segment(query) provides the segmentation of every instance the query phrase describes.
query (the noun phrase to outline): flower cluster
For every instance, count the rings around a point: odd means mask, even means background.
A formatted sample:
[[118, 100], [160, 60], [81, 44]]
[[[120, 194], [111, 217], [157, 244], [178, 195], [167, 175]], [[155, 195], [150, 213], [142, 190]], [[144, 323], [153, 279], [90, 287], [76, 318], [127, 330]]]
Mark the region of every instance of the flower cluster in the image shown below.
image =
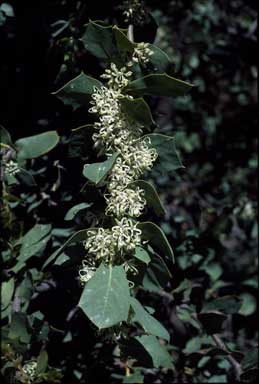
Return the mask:
[[28, 379], [28, 383], [33, 383], [36, 377], [36, 373], [37, 363], [36, 361], [30, 361], [23, 365], [22, 370], [23, 373], [27, 376], [26, 378]]
[[[94, 125], [96, 132], [92, 135], [96, 147], [100, 147], [108, 157], [118, 153], [116, 161], [108, 177], [106, 198], [107, 206], [105, 212], [107, 216], [112, 216], [116, 224], [110, 228], [97, 228], [88, 231], [87, 238], [84, 244], [88, 257], [94, 257], [108, 263], [115, 259], [124, 263], [126, 269], [126, 255], [132, 255], [136, 247], [142, 245], [141, 232], [134, 219], [142, 214], [146, 203], [144, 190], [129, 184], [138, 179], [146, 170], [150, 170], [157, 157], [157, 151], [151, 147], [151, 142], [149, 137], [140, 138], [143, 134], [143, 127], [125, 114], [122, 109], [121, 100], [126, 97], [131, 97], [122, 93], [128, 83], [132, 72], [128, 71], [126, 67], [118, 68], [113, 62], [101, 77], [107, 79], [107, 85], [100, 88], [95, 88], [92, 97], [90, 112], [98, 115], [99, 120]], [[81, 282], [84, 283], [91, 279], [96, 269], [94, 264], [85, 261], [79, 272]], [[146, 44], [138, 46], [139, 51], [135, 51], [135, 57], [144, 62], [151, 55]]]
[[132, 61], [137, 63], [144, 64], [148, 63], [150, 59], [150, 57], [155, 53], [149, 48], [149, 44], [147, 43], [138, 43], [136, 47], [134, 49], [132, 57]]
[[134, 23], [135, 25], [139, 25], [143, 24], [147, 16], [147, 13], [144, 7], [144, 5], [143, 1], [139, 0], [125, 0], [122, 7], [124, 9], [123, 14], [125, 18], [125, 22], [128, 23]]
[[18, 166], [17, 162], [13, 161], [14, 160], [10, 160], [5, 164], [5, 168], [4, 171], [7, 175], [12, 176], [13, 176], [20, 172], [20, 170]]

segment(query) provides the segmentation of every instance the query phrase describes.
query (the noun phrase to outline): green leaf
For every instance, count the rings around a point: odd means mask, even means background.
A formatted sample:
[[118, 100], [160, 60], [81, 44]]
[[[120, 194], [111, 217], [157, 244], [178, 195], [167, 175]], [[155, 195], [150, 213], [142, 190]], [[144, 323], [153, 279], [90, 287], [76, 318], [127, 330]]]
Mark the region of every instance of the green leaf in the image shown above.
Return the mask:
[[69, 140], [68, 157], [71, 158], [80, 158], [80, 159], [84, 158], [90, 154], [88, 153], [92, 150], [93, 144], [92, 136], [94, 132], [94, 126], [90, 124], [82, 126], [81, 126], [75, 129], [73, 129], [70, 137]]
[[125, 30], [121, 29], [116, 26], [113, 27], [113, 32], [118, 50], [121, 52], [119, 53], [125, 54], [127, 53], [132, 54], [134, 49], [135, 44], [130, 41], [127, 36], [127, 30]]
[[212, 311], [210, 310], [222, 311], [228, 314], [233, 314], [238, 313], [241, 307], [242, 303], [241, 299], [239, 297], [235, 296], [223, 296], [205, 304], [202, 309], [202, 311]]
[[140, 371], [137, 370], [131, 374], [129, 375], [131, 376], [125, 376], [123, 379], [122, 383], [125, 384], [143, 384], [144, 382], [144, 377]]
[[121, 99], [122, 110], [126, 115], [127, 113], [128, 117], [134, 121], [136, 121], [142, 125], [146, 128], [153, 127], [157, 124], [155, 122], [153, 119], [150, 109], [148, 105], [143, 98], [130, 99], [125, 97], [126, 98]]
[[163, 367], [165, 368], [172, 369], [173, 367], [172, 358], [170, 354], [168, 352], [165, 346], [160, 344], [160, 343], [156, 337], [151, 335], [145, 335], [141, 336], [138, 336], [134, 338], [141, 344], [151, 357], [155, 368]]
[[152, 257], [151, 261], [148, 267], [145, 275], [143, 279], [143, 285], [144, 289], [152, 291], [160, 291], [166, 286], [168, 282], [172, 277], [171, 273], [170, 272], [162, 258], [160, 256], [153, 254]]
[[104, 180], [108, 173], [112, 168], [118, 156], [118, 153], [115, 153], [107, 160], [103, 162], [99, 163], [87, 164], [84, 166], [83, 173], [84, 176], [95, 184], [97, 185]]
[[133, 309], [134, 313], [133, 322], [137, 322], [141, 326], [142, 326], [145, 331], [145, 332], [158, 337], [164, 339], [168, 341], [170, 340], [170, 336], [168, 332], [159, 321], [158, 321], [148, 313], [137, 299], [133, 298], [131, 298], [131, 306]]
[[144, 190], [145, 194], [145, 199], [148, 205], [149, 206], [153, 208], [155, 213], [159, 216], [161, 216], [165, 215], [165, 209], [163, 206], [158, 194], [156, 190], [152, 184], [146, 181], [142, 180], [138, 180], [133, 182], [128, 185], [129, 188], [134, 187], [138, 187]]
[[175, 142], [175, 138], [170, 136], [165, 136], [167, 135], [153, 133], [146, 135], [142, 138], [149, 137], [151, 141], [151, 147], [153, 147], [157, 150], [158, 158], [153, 167], [154, 171], [159, 173], [163, 175], [167, 175], [172, 172], [180, 168], [184, 168], [178, 154], [176, 150]]
[[153, 50], [153, 55], [151, 55], [149, 61], [152, 65], [155, 71], [162, 74], [167, 72], [171, 73], [173, 68], [173, 63], [165, 52], [155, 45], [151, 44], [149, 44], [149, 48], [152, 52]]
[[78, 305], [92, 322], [100, 329], [110, 327], [127, 320], [130, 306], [130, 292], [126, 274], [122, 266], [116, 266], [114, 267], [101, 265], [97, 270], [91, 280], [86, 284]]
[[242, 300], [242, 304], [240, 309], [238, 313], [244, 316], [249, 316], [256, 312], [257, 306], [257, 302], [256, 297], [248, 293], [244, 293], [240, 295], [240, 297]]
[[91, 21], [87, 26], [86, 30], [84, 34], [81, 39], [87, 51], [88, 51], [95, 56], [100, 59], [107, 60], [111, 60], [117, 54], [116, 43], [114, 37], [113, 31], [111, 26], [103, 26]]
[[227, 317], [226, 315], [218, 311], [213, 310], [215, 311], [202, 312], [198, 314], [197, 313], [197, 317], [200, 322], [208, 335], [209, 335], [222, 332], [222, 326]]
[[1, 306], [1, 310], [5, 310], [9, 305], [11, 301], [13, 295], [14, 289], [14, 278], [12, 278], [7, 281], [2, 283], [1, 292], [1, 301], [2, 299]]
[[176, 96], [182, 96], [184, 95], [193, 88], [193, 85], [184, 81], [177, 79], [166, 74], [151, 74], [133, 81], [129, 83], [129, 85], [124, 89], [128, 93], [137, 96], [149, 95], [154, 96], [169, 96], [167, 97]]
[[24, 266], [26, 261], [32, 257], [37, 255], [43, 251], [46, 247], [49, 240], [51, 236], [51, 228], [52, 228], [50, 224], [36, 224], [31, 230], [26, 233], [22, 240], [22, 246], [18, 258], [18, 263], [11, 269], [15, 272], [18, 272]]
[[11, 147], [13, 147], [13, 145], [12, 141], [11, 136], [7, 130], [1, 125], [0, 126], [0, 142], [7, 145]]
[[47, 153], [51, 150], [57, 145], [59, 141], [59, 137], [56, 131], [49, 131], [37, 135], [20, 139], [15, 142], [15, 146], [17, 147], [18, 151], [18, 158], [21, 160], [36, 158], [43, 155]]
[[[80, 242], [84, 241], [87, 237], [87, 231], [88, 233], [89, 229], [84, 229], [79, 231], [74, 234], [64, 243], [62, 247], [58, 248], [46, 261], [43, 265], [42, 269], [44, 270], [49, 264], [56, 260], [59, 255], [61, 255], [65, 248], [74, 243]], [[91, 230], [94, 230], [94, 228], [91, 228]]]
[[142, 235], [144, 239], [149, 241], [152, 246], [154, 245], [158, 249], [167, 257], [174, 261], [174, 254], [172, 249], [163, 231], [155, 224], [151, 222], [144, 222], [138, 224], [138, 228], [142, 231]]
[[135, 249], [134, 257], [143, 262], [146, 264], [150, 264], [148, 263], [152, 260], [151, 259], [147, 251], [141, 247], [138, 247], [138, 245]]
[[44, 349], [39, 355], [37, 359], [37, 365], [35, 374], [38, 375], [39, 375], [45, 372], [48, 366], [48, 354]]
[[78, 204], [69, 209], [69, 210], [66, 214], [64, 220], [69, 221], [69, 220], [73, 220], [77, 214], [81, 211], [86, 209], [92, 206], [92, 203], [82, 203]]
[[241, 363], [243, 369], [246, 370], [254, 367], [258, 365], [259, 350], [258, 347], [254, 347], [256, 348], [251, 349], [248, 351], [247, 352]]
[[20, 168], [20, 172], [16, 174], [16, 177], [17, 179], [20, 183], [30, 187], [33, 186], [37, 185], [35, 181], [33, 176], [32, 176], [30, 172], [22, 168]]
[[75, 109], [81, 106], [87, 106], [89, 103], [89, 99], [94, 91], [94, 87], [99, 88], [103, 85], [101, 82], [93, 78], [86, 75], [82, 71], [82, 73], [70, 81], [61, 88], [52, 94], [61, 100], [67, 105], [72, 105], [74, 109]]
[[10, 326], [8, 336], [11, 340], [17, 339], [22, 343], [28, 344], [30, 342], [31, 336], [28, 331], [28, 326], [27, 315], [24, 313], [18, 313], [16, 312], [12, 314], [12, 317]]

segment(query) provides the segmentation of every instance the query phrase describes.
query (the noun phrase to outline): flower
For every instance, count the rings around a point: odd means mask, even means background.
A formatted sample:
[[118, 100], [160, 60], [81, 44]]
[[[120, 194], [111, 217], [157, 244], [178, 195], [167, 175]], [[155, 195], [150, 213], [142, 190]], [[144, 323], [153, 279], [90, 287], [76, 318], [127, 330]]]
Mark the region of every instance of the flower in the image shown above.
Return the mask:
[[128, 79], [132, 74], [131, 70], [130, 72], [126, 67], [123, 67], [119, 69], [117, 67], [114, 63], [111, 63], [110, 69], [106, 69], [104, 74], [101, 75], [102, 78], [107, 79], [108, 79], [108, 86], [113, 89], [115, 90], [119, 90], [127, 86], [129, 82]]
[[115, 251], [114, 242], [111, 235], [111, 231], [108, 229], [99, 228], [96, 230], [89, 230], [87, 234], [87, 238], [85, 242], [84, 243], [85, 249], [88, 250], [89, 254], [92, 254], [96, 256], [96, 260], [101, 258], [105, 260], [106, 261], [111, 260], [115, 254]]
[[96, 268], [93, 264], [93, 262], [90, 258], [90, 260], [83, 260], [81, 269], [79, 271], [79, 277], [82, 284], [84, 284], [90, 280], [93, 276], [95, 274]]
[[150, 58], [154, 53], [149, 47], [149, 44], [147, 43], [138, 43], [133, 52], [132, 59], [133, 62], [145, 64], [149, 62]]
[[5, 162], [5, 166], [4, 170], [5, 174], [10, 175], [8, 176], [13, 176], [18, 173], [20, 172], [20, 170], [17, 162], [13, 161], [14, 160], [9, 160], [6, 164]]
[[112, 227], [112, 236], [117, 246], [117, 249], [121, 251], [125, 251], [127, 252], [135, 250], [136, 246], [141, 245], [141, 234], [142, 234], [141, 230], [137, 228], [137, 224], [135, 223], [130, 219], [124, 217], [120, 220], [116, 220], [117, 224], [117, 225]]
[[120, 217], [126, 216], [137, 217], [141, 215], [145, 207], [146, 201], [143, 197], [144, 191], [138, 187], [134, 190], [129, 188], [125, 188], [124, 190], [118, 190], [116, 189], [112, 190], [110, 194], [105, 196], [106, 200], [108, 204], [106, 210], [106, 215], [110, 215]]

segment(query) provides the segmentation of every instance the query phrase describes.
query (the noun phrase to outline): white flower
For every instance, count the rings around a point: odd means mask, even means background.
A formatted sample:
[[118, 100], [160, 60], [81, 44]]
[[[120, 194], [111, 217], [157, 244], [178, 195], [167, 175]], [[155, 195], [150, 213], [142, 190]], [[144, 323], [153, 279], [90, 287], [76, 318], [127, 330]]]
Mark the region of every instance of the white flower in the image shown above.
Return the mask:
[[99, 228], [96, 230], [89, 230], [87, 234], [87, 238], [85, 242], [84, 243], [85, 249], [88, 250], [89, 254], [91, 254], [95, 255], [97, 259], [102, 258], [106, 260], [108, 260], [112, 259], [115, 254], [114, 242], [111, 235], [111, 231], [108, 229]]
[[95, 274], [96, 268], [91, 260], [90, 261], [86, 260], [83, 260], [82, 262], [82, 266], [80, 270], [79, 271], [79, 277], [82, 284], [84, 284], [90, 280], [93, 276]]
[[145, 192], [138, 187], [134, 190], [129, 188], [125, 188], [124, 190], [112, 190], [110, 195], [106, 196], [105, 197], [108, 204], [106, 210], [106, 215], [110, 215], [120, 217], [126, 216], [137, 217], [141, 215], [143, 210], [145, 207], [146, 202], [143, 196]]
[[7, 175], [13, 176], [19, 172], [20, 172], [19, 166], [18, 166], [17, 162], [13, 161], [14, 160], [10, 160], [5, 164], [5, 168], [4, 171]]
[[141, 230], [137, 228], [137, 224], [135, 223], [130, 219], [126, 219], [125, 217], [120, 220], [116, 220], [117, 224], [117, 226], [112, 227], [112, 236], [117, 245], [117, 249], [121, 251], [125, 251], [127, 252], [135, 250], [136, 246], [141, 245]]
[[147, 43], [138, 43], [136, 47], [134, 49], [132, 57], [132, 60], [137, 63], [141, 63], [145, 64], [149, 62], [150, 58], [154, 53], [149, 47], [149, 44]]
[[114, 63], [111, 63], [110, 69], [106, 69], [104, 74], [101, 77], [108, 80], [108, 86], [114, 90], [120, 90], [128, 85], [129, 82], [128, 79], [132, 74], [131, 70], [130, 72], [126, 67], [123, 67], [119, 69], [117, 67]]
[[127, 185], [133, 181], [134, 181], [134, 172], [128, 165], [124, 164], [122, 159], [119, 156], [116, 161], [114, 166], [110, 174], [108, 186], [109, 191], [112, 191], [116, 189], [124, 189]]
[[37, 363], [36, 361], [30, 361], [23, 365], [22, 370], [28, 377], [29, 381], [29, 383], [32, 383], [36, 377], [36, 373]]

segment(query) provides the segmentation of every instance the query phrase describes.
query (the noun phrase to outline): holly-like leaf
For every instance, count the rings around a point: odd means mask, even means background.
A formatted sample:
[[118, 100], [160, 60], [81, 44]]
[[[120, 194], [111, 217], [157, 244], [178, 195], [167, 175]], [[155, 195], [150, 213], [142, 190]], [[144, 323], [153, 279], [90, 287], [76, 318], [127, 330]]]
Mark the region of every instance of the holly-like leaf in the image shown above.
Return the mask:
[[21, 160], [36, 158], [43, 155], [47, 153], [51, 150], [57, 145], [59, 141], [59, 137], [56, 131], [50, 131], [29, 137], [27, 137], [20, 139], [15, 142], [15, 146], [17, 147], [18, 151], [18, 159]]
[[135, 44], [130, 41], [127, 36], [127, 30], [125, 30], [121, 29], [116, 26], [114, 26], [113, 29], [113, 33], [115, 38], [116, 44], [118, 49], [121, 54], [132, 54], [134, 49]]
[[79, 204], [78, 204], [69, 209], [69, 210], [66, 214], [64, 220], [69, 221], [74, 219], [77, 214], [83, 210], [84, 210], [92, 206], [92, 203], [81, 203]]
[[151, 245], [155, 246], [158, 249], [162, 252], [165, 256], [174, 261], [174, 254], [172, 249], [163, 231], [155, 224], [151, 222], [144, 222], [138, 224], [138, 228], [142, 231], [142, 235], [144, 239], [149, 241]]
[[160, 343], [156, 337], [152, 335], [145, 335], [141, 336], [134, 337], [143, 347], [148, 353], [152, 359], [153, 363], [153, 366], [156, 368], [163, 367], [168, 369], [172, 369], [173, 367], [172, 357], [171, 356], [168, 352], [165, 346], [160, 344]]
[[87, 51], [88, 51], [95, 56], [100, 59], [106, 60], [110, 60], [117, 54], [116, 43], [114, 37], [113, 31], [111, 26], [104, 26], [92, 21], [88, 25], [84, 34], [81, 39]]
[[134, 187], [138, 187], [144, 190], [145, 194], [145, 199], [147, 203], [147, 205], [154, 209], [154, 211], [158, 216], [162, 216], [165, 215], [165, 209], [162, 203], [156, 190], [152, 184], [146, 181], [142, 180], [138, 180], [129, 184], [128, 188]]
[[103, 162], [98, 163], [88, 164], [85, 165], [83, 170], [83, 174], [86, 178], [92, 182], [97, 185], [104, 180], [108, 173], [112, 168], [118, 156], [118, 153], [115, 153], [107, 160]]
[[82, 71], [82, 73], [70, 81], [61, 88], [52, 94], [54, 95], [64, 102], [64, 104], [73, 106], [74, 110], [75, 109], [81, 106], [86, 106], [89, 104], [89, 100], [91, 96], [94, 91], [94, 88], [99, 88], [103, 85], [101, 82], [91, 77], [86, 75]]
[[158, 158], [154, 164], [153, 171], [163, 175], [165, 174], [167, 175], [176, 170], [184, 167], [177, 152], [175, 144], [175, 139], [174, 137], [161, 134], [154, 133], [152, 134], [148, 134], [142, 138], [149, 137], [151, 142], [151, 147], [155, 148], [158, 154]]
[[151, 44], [150, 43], [149, 48], [153, 53], [154, 54], [150, 56], [149, 61], [152, 65], [155, 72], [163, 74], [164, 73], [171, 73], [173, 68], [173, 64], [171, 60], [169, 58], [167, 54], [158, 47], [155, 45]]
[[136, 121], [148, 129], [155, 126], [156, 125], [154, 120], [153, 119], [150, 109], [148, 105], [144, 100], [143, 98], [130, 99], [125, 97], [126, 98], [121, 99], [122, 110], [126, 115], [127, 113], [128, 117], [134, 121]]
[[122, 266], [118, 266], [112, 267], [110, 264], [108, 267], [101, 265], [97, 270], [94, 275], [86, 285], [83, 292], [78, 305], [92, 322], [100, 329], [110, 327], [127, 320], [130, 306], [130, 292], [126, 274]]
[[168, 332], [161, 323], [148, 313], [138, 300], [134, 298], [131, 298], [131, 306], [134, 312], [133, 322], [137, 322], [140, 326], [142, 326], [145, 332], [158, 337], [164, 339], [168, 341], [170, 340], [170, 336]]
[[128, 84], [125, 89], [126, 92], [133, 95], [138, 96], [148, 95], [153, 96], [169, 96], [167, 97], [176, 96], [183, 96], [193, 88], [193, 85], [184, 81], [177, 79], [166, 74], [151, 74], [133, 81]]

